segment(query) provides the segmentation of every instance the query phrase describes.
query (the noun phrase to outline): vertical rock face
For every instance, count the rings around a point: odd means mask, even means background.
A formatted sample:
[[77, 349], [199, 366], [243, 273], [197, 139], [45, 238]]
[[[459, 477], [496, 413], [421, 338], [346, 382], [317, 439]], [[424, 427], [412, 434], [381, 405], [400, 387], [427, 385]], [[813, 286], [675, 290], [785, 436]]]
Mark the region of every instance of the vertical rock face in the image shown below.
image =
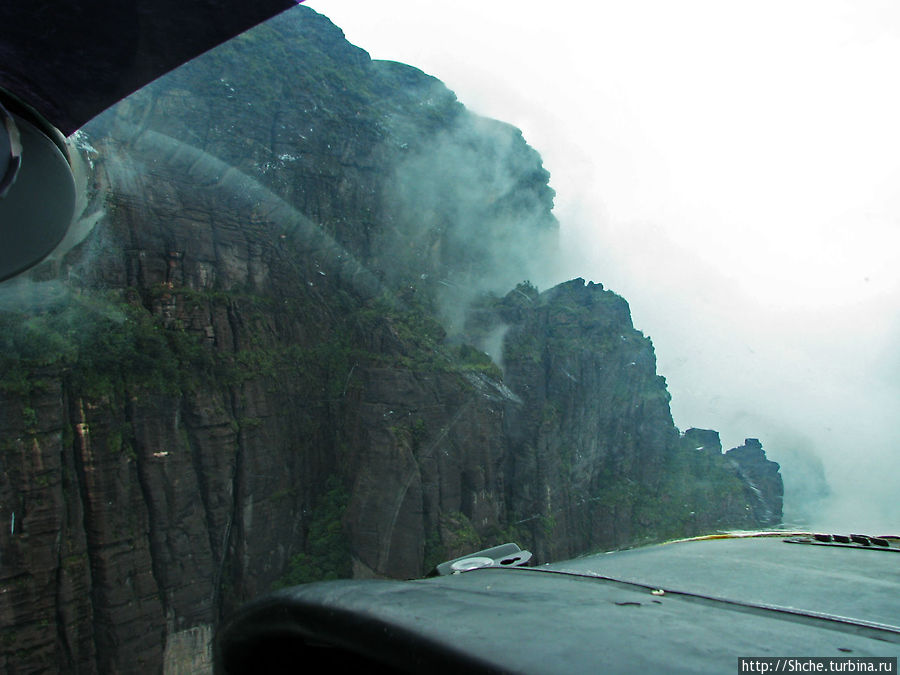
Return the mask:
[[780, 518], [779, 475], [757, 444], [722, 455], [715, 432], [679, 432], [672, 423], [664, 379], [657, 376], [651, 342], [632, 327], [627, 302], [598, 285], [576, 280], [541, 293], [527, 283], [508, 290], [536, 267], [530, 250], [551, 251], [556, 226], [546, 171], [516, 129], [469, 114], [442, 84], [406, 65], [372, 62], [323, 17], [301, 6], [142, 91], [91, 125], [75, 139], [89, 167], [79, 228], [98, 224], [68, 255], [51, 260], [29, 280], [7, 285], [0, 339], [0, 670], [154, 671], [203, 664], [211, 628], [238, 604], [283, 583], [342, 575], [412, 577], [441, 561], [488, 545], [516, 539], [543, 560], [720, 528], [759, 526]]
[[691, 429], [682, 436], [672, 422], [665, 379], [657, 375], [652, 342], [633, 327], [627, 302], [599, 285], [576, 279], [539, 294], [525, 283], [488, 308], [477, 311], [471, 327], [479, 333], [499, 324], [506, 330], [503, 354], [504, 382], [520, 399], [506, 404], [504, 433], [508, 444], [508, 483], [516, 487], [508, 493], [509, 519], [519, 524], [519, 533], [544, 559], [558, 559], [584, 552], [707, 532], [722, 528], [753, 527], [762, 522], [748, 508], [747, 484], [722, 454], [717, 432]]
[[768, 460], [758, 439], [748, 438], [743, 445], [728, 451], [725, 456], [734, 462], [739, 475], [743, 478], [751, 494], [749, 501], [755, 520], [764, 525], [776, 525], [781, 522], [783, 502], [784, 487], [778, 463]]
[[2, 438], [2, 469], [0, 480], [3, 526], [0, 530], [0, 573], [2, 577], [2, 597], [0, 601], [3, 655], [0, 662], [8, 672], [19, 665], [28, 670], [39, 666], [73, 668], [78, 664], [94, 664], [97, 654], [94, 638], [95, 627], [93, 602], [94, 592], [88, 555], [88, 535], [84, 528], [85, 485], [76, 471], [72, 432], [65, 393], [59, 382], [50, 380], [42, 392], [27, 397], [3, 395], [0, 399], [0, 432]]

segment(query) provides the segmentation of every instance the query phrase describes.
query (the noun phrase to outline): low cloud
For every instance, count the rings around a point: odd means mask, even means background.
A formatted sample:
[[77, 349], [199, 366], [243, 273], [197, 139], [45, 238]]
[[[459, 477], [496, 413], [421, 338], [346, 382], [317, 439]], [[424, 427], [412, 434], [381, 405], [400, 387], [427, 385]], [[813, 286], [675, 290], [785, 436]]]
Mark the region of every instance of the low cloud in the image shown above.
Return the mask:
[[519, 282], [527, 279], [539, 284], [548, 280], [558, 258], [558, 224], [552, 212], [554, 194], [547, 184], [549, 177], [537, 152], [526, 144], [518, 128], [465, 112], [450, 127], [438, 133], [398, 165], [385, 197], [395, 220], [383, 246], [386, 251], [402, 251], [411, 259], [420, 261], [410, 282], [427, 285], [434, 289], [446, 326], [451, 333], [461, 328], [466, 305], [483, 293], [505, 294]]

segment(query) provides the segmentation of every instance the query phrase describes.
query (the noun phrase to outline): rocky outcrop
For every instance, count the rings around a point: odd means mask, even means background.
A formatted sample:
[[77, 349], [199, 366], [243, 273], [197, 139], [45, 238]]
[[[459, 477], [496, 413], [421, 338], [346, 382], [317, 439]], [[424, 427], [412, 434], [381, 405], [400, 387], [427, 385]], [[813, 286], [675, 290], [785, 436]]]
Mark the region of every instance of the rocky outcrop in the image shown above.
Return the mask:
[[323, 17], [300, 7], [143, 90], [91, 125], [76, 139], [91, 168], [81, 223], [100, 223], [79, 246], [8, 290], [0, 329], [0, 670], [151, 671], [206, 663], [203, 647], [216, 623], [235, 606], [280, 584], [339, 575], [413, 577], [441, 561], [487, 545], [515, 539], [543, 560], [725, 527], [755, 526], [765, 522], [746, 486], [765, 492], [763, 474], [736, 458], [740, 473], [717, 451], [696, 451], [697, 431], [681, 436], [672, 423], [664, 379], [656, 374], [652, 343], [632, 327], [627, 302], [598, 285], [576, 280], [541, 293], [521, 280], [537, 265], [532, 249], [549, 256], [556, 227], [546, 170], [515, 128], [470, 115], [441, 83], [405, 65], [372, 62]]
[[744, 481], [749, 492], [748, 501], [752, 511], [754, 520], [764, 525], [774, 526], [781, 523], [784, 488], [779, 464], [767, 459], [759, 439], [747, 438], [743, 445], [732, 449], [726, 453], [726, 457], [733, 462], [738, 473]]
[[475, 309], [469, 325], [474, 339], [501, 326], [505, 333], [503, 354], [504, 382], [520, 399], [506, 404], [504, 432], [508, 442], [507, 481], [516, 487], [508, 494], [509, 519], [518, 525], [518, 538], [530, 542], [544, 558], [559, 559], [589, 550], [606, 549], [727, 528], [755, 527], [761, 522], [748, 509], [747, 485], [722, 454], [717, 432], [691, 429], [682, 436], [672, 422], [665, 380], [657, 374], [652, 342], [633, 327], [627, 302], [601, 285], [577, 279], [541, 293], [523, 283], [499, 301]]

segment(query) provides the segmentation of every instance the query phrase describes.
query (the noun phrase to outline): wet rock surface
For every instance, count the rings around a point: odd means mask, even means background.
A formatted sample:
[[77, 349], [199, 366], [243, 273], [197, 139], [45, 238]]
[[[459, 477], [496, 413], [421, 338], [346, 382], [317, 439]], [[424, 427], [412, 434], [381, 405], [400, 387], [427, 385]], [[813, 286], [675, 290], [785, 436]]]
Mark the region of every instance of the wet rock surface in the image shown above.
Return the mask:
[[[12, 288], [15, 301], [1, 314], [0, 459], [0, 670], [154, 671], [180, 663], [206, 663], [200, 650], [219, 620], [238, 605], [283, 583], [342, 575], [415, 577], [445, 559], [513, 539], [543, 560], [723, 528], [760, 526], [780, 519], [780, 478], [757, 444], [722, 456], [716, 432], [677, 431], [650, 341], [633, 327], [625, 299], [580, 278], [543, 292], [520, 281], [530, 275], [528, 248], [545, 251], [556, 230], [546, 172], [517, 129], [470, 115], [441, 83], [406, 65], [373, 62], [324, 18], [300, 7], [144, 90], [88, 126], [77, 140], [91, 167], [85, 215], [100, 222], [81, 244]], [[431, 175], [417, 192], [410, 176]]]
[[749, 502], [755, 519], [762, 524], [773, 526], [781, 523], [784, 489], [779, 464], [767, 459], [759, 439], [748, 438], [743, 445], [732, 449], [726, 453], [726, 457], [734, 462], [737, 470], [750, 492]]

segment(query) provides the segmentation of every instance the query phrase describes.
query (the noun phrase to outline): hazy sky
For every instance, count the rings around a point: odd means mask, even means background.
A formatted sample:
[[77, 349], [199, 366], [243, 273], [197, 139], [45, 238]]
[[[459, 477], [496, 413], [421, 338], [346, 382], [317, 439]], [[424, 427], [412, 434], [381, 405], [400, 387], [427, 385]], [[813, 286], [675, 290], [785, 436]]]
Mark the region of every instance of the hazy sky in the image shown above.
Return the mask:
[[305, 3], [333, 20], [353, 42], [377, 58], [407, 62], [443, 80], [472, 111], [517, 124], [551, 173], [565, 253], [566, 269], [549, 272], [542, 285], [580, 276], [600, 282], [629, 300], [636, 326], [654, 339], [661, 374], [669, 380], [676, 425], [719, 429], [726, 449], [758, 436], [772, 459], [782, 462], [788, 487], [809, 480], [808, 453], [820, 457], [834, 496], [811, 515], [832, 527], [900, 533], [900, 358], [895, 347], [900, 333], [900, 61], [900, 2], [822, 0], [546, 2], [499, 0], [313, 0]]

